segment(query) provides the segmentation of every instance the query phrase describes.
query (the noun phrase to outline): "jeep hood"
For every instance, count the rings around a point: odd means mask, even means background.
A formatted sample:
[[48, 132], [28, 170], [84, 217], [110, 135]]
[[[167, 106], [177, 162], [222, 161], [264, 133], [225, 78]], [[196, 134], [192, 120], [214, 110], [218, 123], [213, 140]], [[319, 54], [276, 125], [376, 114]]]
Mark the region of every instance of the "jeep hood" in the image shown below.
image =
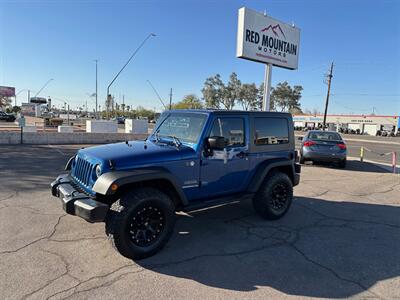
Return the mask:
[[79, 150], [78, 156], [86, 160], [94, 161], [92, 160], [100, 161], [104, 172], [109, 164], [110, 159], [114, 165], [116, 170], [120, 170], [129, 169], [141, 165], [145, 165], [157, 163], [161, 163], [167, 161], [179, 160], [189, 155], [195, 154], [195, 151], [190, 147], [182, 145], [179, 148], [173, 145], [169, 145], [162, 143], [154, 143], [150, 141], [130, 141], [127, 145], [126, 142], [97, 146]]

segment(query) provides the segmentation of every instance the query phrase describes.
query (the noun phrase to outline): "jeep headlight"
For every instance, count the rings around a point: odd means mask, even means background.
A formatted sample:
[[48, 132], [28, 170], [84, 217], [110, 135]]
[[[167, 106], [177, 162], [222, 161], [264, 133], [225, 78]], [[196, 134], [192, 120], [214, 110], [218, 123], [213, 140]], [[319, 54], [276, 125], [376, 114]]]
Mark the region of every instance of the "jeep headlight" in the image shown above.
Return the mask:
[[100, 165], [97, 165], [95, 169], [95, 174], [97, 178], [100, 177], [101, 173], [101, 169]]

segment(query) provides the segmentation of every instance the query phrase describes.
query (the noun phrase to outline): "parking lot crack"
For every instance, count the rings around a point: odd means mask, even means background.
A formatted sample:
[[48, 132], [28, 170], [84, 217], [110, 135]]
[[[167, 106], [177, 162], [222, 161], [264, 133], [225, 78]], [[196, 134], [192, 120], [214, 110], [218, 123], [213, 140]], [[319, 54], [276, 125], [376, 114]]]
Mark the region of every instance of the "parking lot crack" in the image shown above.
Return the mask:
[[3, 198], [0, 198], [0, 202], [3, 201], [9, 200], [14, 197], [18, 195], [18, 191], [13, 191], [15, 192]]
[[42, 286], [26, 295], [22, 297], [22, 299], [26, 299], [43, 290], [54, 282], [67, 275], [73, 279], [74, 280], [78, 281], [79, 284], [80, 280], [76, 277], [70, 274], [69, 274], [71, 266], [63, 256], [55, 252], [50, 251], [42, 249], [39, 249], [44, 252], [55, 256], [61, 260], [64, 266], [64, 271], [58, 276], [48, 281]]
[[0, 254], [9, 254], [17, 252], [30, 246], [34, 244], [43, 240], [47, 240], [49, 239], [55, 234], [57, 226], [60, 224], [61, 220], [67, 214], [62, 214], [64, 215], [59, 216], [57, 221], [52, 230], [50, 234], [48, 235], [34, 240], [25, 245], [13, 250], [11, 250], [1, 251]]
[[49, 238], [48, 240], [52, 242], [61, 243], [75, 242], [79, 242], [89, 240], [106, 240], [107, 238], [103, 236], [95, 236], [93, 237], [85, 237], [73, 239], [67, 239], [63, 240], [61, 239], [57, 239]]
[[340, 275], [333, 269], [318, 262], [314, 260], [309, 257], [295, 245], [296, 242], [290, 244], [291, 248], [295, 250], [298, 253], [307, 261], [318, 267], [323, 269], [327, 271], [337, 278], [338, 279], [352, 284], [357, 286], [364, 291], [367, 292], [380, 299], [384, 298], [383, 297], [371, 291], [365, 286], [359, 282], [348, 278], [346, 278]]
[[[129, 274], [139, 273], [147, 270], [143, 268], [132, 270], [128, 270], [128, 271], [118, 275], [117, 277], [109, 281], [104, 282], [103, 284], [97, 285], [93, 287], [77, 291], [79, 287], [85, 284], [95, 280], [100, 280], [108, 277], [126, 268], [129, 268], [135, 265], [134, 263], [131, 263], [120, 267], [116, 269], [111, 272], [101, 275], [91, 277], [83, 281], [77, 280], [80, 282], [75, 285], [67, 289], [62, 290], [47, 297], [46, 300], [48, 300], [58, 295], [72, 291], [72, 293], [62, 299], [67, 299], [78, 294], [86, 292], [111, 285], [113, 283], [121, 279], [125, 276]], [[73, 275], [68, 274], [69, 276]]]
[[272, 248], [278, 247], [287, 244], [286, 241], [279, 241], [271, 245], [262, 246], [246, 250], [234, 252], [221, 253], [209, 254], [203, 254], [194, 256], [181, 260], [176, 260], [168, 262], [155, 264], [143, 265], [146, 269], [154, 270], [167, 267], [171, 265], [181, 264], [193, 261], [199, 259], [203, 258], [218, 257], [225, 257], [245, 255], [253, 253], [267, 249]]
[[322, 216], [327, 219], [337, 220], [350, 223], [362, 223], [375, 225], [379, 225], [386, 226], [398, 229], [400, 228], [400, 225], [393, 224], [381, 222], [373, 221], [362, 220], [356, 219], [348, 219], [337, 217], [327, 215], [315, 209], [303, 204], [299, 203], [296, 204], [299, 205], [309, 210], [310, 210], [319, 215]]

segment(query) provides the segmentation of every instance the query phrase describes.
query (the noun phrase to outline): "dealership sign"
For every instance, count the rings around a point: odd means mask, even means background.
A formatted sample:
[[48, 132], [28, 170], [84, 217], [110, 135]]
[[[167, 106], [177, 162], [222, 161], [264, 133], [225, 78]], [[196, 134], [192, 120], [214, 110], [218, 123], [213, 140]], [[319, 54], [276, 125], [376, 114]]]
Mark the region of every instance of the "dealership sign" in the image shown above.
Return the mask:
[[1, 86], [0, 87], [0, 96], [5, 97], [15, 97], [15, 87]]
[[300, 33], [300, 29], [285, 23], [276, 20], [261, 13], [243, 7], [239, 9], [237, 41], [237, 57], [290, 69], [298, 69], [298, 64]]

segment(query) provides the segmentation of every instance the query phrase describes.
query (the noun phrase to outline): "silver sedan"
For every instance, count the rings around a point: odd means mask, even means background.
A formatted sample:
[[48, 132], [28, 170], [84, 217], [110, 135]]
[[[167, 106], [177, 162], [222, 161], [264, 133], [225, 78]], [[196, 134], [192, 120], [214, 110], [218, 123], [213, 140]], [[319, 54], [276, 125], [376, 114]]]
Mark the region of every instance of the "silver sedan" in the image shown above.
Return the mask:
[[313, 130], [307, 132], [307, 133], [302, 140], [302, 143], [300, 151], [300, 163], [304, 163], [306, 161], [324, 162], [328, 162], [337, 163], [340, 168], [345, 168], [346, 164], [347, 150], [346, 145], [339, 133], [332, 131], [323, 131]]

